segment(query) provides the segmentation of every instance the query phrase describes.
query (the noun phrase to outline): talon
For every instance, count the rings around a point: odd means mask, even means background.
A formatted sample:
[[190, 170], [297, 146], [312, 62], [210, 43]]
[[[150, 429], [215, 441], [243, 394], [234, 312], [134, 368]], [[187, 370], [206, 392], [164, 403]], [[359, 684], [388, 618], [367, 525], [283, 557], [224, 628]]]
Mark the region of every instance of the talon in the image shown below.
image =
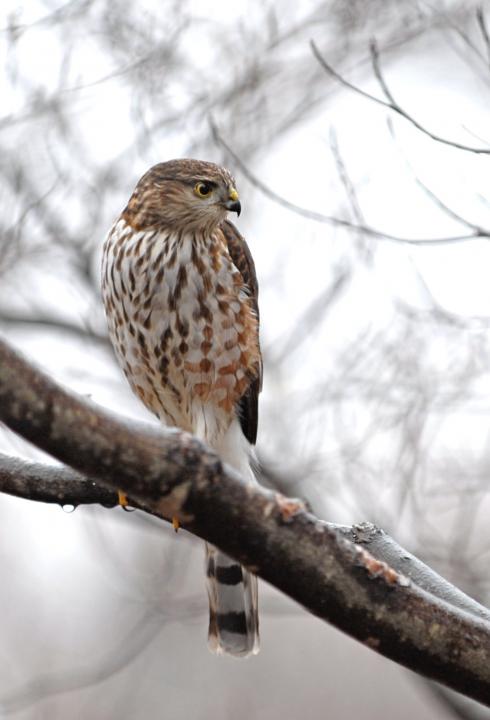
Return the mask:
[[175, 531], [177, 533], [180, 527], [180, 523], [178, 518], [177, 516], [173, 516], [172, 519], [172, 524]]
[[118, 490], [118, 502], [120, 506], [124, 508], [128, 506], [128, 501], [127, 496], [122, 490]]

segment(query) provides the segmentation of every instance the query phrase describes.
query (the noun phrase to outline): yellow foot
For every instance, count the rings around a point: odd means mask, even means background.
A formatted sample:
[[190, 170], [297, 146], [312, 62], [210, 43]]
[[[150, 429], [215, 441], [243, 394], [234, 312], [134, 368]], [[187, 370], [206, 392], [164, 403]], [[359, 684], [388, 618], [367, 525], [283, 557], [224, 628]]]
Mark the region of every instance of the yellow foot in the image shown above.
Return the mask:
[[127, 496], [123, 491], [119, 490], [118, 491], [118, 501], [119, 505], [125, 508], [128, 506], [128, 501]]
[[173, 516], [172, 519], [172, 524], [175, 531], [176, 532], [178, 532], [180, 525], [178, 518], [175, 516]]

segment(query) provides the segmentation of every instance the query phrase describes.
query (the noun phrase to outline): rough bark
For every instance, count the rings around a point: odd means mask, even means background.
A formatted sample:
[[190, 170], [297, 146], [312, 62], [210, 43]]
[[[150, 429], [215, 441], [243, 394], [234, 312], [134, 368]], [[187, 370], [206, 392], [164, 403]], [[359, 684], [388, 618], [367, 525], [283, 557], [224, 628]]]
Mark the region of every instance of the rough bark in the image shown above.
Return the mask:
[[490, 706], [490, 624], [486, 610], [476, 608], [469, 599], [463, 611], [454, 601], [454, 592], [438, 599], [428, 579], [425, 590], [396, 567], [375, 556], [362, 545], [363, 541], [375, 549], [377, 533], [358, 527], [351, 541], [347, 532], [328, 525], [302, 509], [300, 504], [263, 488], [247, 485], [230, 469], [223, 466], [217, 456], [187, 433], [142, 427], [122, 420], [65, 390], [16, 353], [4, 342], [0, 342], [0, 418], [14, 431], [110, 491], [120, 488], [141, 508], [165, 519], [176, 515], [185, 528], [215, 544], [315, 614], [389, 658]]

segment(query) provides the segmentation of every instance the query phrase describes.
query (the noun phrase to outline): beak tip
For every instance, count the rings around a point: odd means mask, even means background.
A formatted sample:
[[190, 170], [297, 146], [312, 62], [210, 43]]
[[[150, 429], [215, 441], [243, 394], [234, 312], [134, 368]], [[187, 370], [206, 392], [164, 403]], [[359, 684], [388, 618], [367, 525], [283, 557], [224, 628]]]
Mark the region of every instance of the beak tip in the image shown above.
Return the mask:
[[229, 201], [226, 205], [228, 211], [233, 212], [235, 212], [239, 217], [241, 213], [241, 204], [239, 200], [232, 200], [234, 201]]

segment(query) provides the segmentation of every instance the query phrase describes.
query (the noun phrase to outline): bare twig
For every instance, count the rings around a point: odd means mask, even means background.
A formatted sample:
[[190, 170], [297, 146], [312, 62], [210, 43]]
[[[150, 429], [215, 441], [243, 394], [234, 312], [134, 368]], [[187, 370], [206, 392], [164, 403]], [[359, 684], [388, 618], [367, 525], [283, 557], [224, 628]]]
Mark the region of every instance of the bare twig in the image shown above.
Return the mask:
[[274, 202], [301, 216], [314, 221], [338, 226], [364, 233], [369, 236], [382, 240], [417, 246], [430, 246], [457, 243], [488, 237], [485, 233], [476, 230], [464, 235], [435, 238], [424, 238], [418, 239], [401, 237], [378, 230], [366, 225], [359, 224], [340, 218], [323, 214], [315, 211], [304, 208], [284, 198], [274, 191], [249, 170], [243, 161], [231, 148], [221, 136], [214, 122], [210, 119], [210, 125], [214, 139], [219, 144], [228, 152], [240, 168], [247, 180], [264, 195]]
[[[353, 219], [359, 227], [366, 225], [365, 219], [362, 210], [354, 185], [350, 177], [339, 147], [336, 133], [333, 126], [330, 131], [330, 140], [329, 138], [330, 149], [333, 157], [339, 178], [344, 188]], [[361, 229], [358, 233], [358, 243], [360, 254], [364, 261], [372, 259], [372, 247], [371, 243], [365, 241], [363, 232]]]
[[481, 6], [477, 8], [476, 13], [477, 20], [480, 31], [486, 47], [487, 63], [490, 67], [490, 38], [483, 9]]
[[351, 209], [358, 226], [362, 227], [365, 223], [361, 207], [357, 195], [356, 190], [349, 175], [344, 161], [342, 157], [338, 143], [337, 135], [334, 128], [330, 129], [330, 147], [335, 163], [339, 178], [343, 186]]
[[37, 310], [37, 313], [30, 316], [26, 316], [16, 312], [12, 312], [0, 307], [0, 325], [12, 327], [23, 327], [37, 329], [42, 328], [46, 330], [70, 335], [78, 339], [91, 342], [107, 349], [112, 353], [112, 349], [107, 335], [99, 332], [87, 325], [84, 327], [63, 319], [41, 310]]
[[[415, 182], [438, 208], [442, 210], [445, 214], [453, 220], [469, 229], [479, 233], [483, 237], [490, 237], [490, 230], [479, 225], [464, 217], [450, 207], [432, 190], [418, 177], [408, 157], [403, 152], [403, 158], [407, 167], [413, 175]], [[397, 142], [396, 130], [390, 117], [387, 120], [387, 127], [394, 141]]]
[[313, 53], [320, 64], [328, 74], [334, 78], [343, 86], [351, 90], [359, 95], [396, 113], [408, 121], [421, 132], [435, 141], [463, 151], [470, 152], [477, 154], [490, 154], [490, 148], [484, 148], [471, 146], [441, 137], [424, 126], [400, 106], [393, 96], [382, 74], [379, 62], [379, 52], [376, 43], [373, 41], [370, 46], [371, 57], [374, 74], [387, 100], [377, 97], [363, 90], [347, 80], [334, 69], [325, 59], [317, 47], [313, 40], [309, 42]]

